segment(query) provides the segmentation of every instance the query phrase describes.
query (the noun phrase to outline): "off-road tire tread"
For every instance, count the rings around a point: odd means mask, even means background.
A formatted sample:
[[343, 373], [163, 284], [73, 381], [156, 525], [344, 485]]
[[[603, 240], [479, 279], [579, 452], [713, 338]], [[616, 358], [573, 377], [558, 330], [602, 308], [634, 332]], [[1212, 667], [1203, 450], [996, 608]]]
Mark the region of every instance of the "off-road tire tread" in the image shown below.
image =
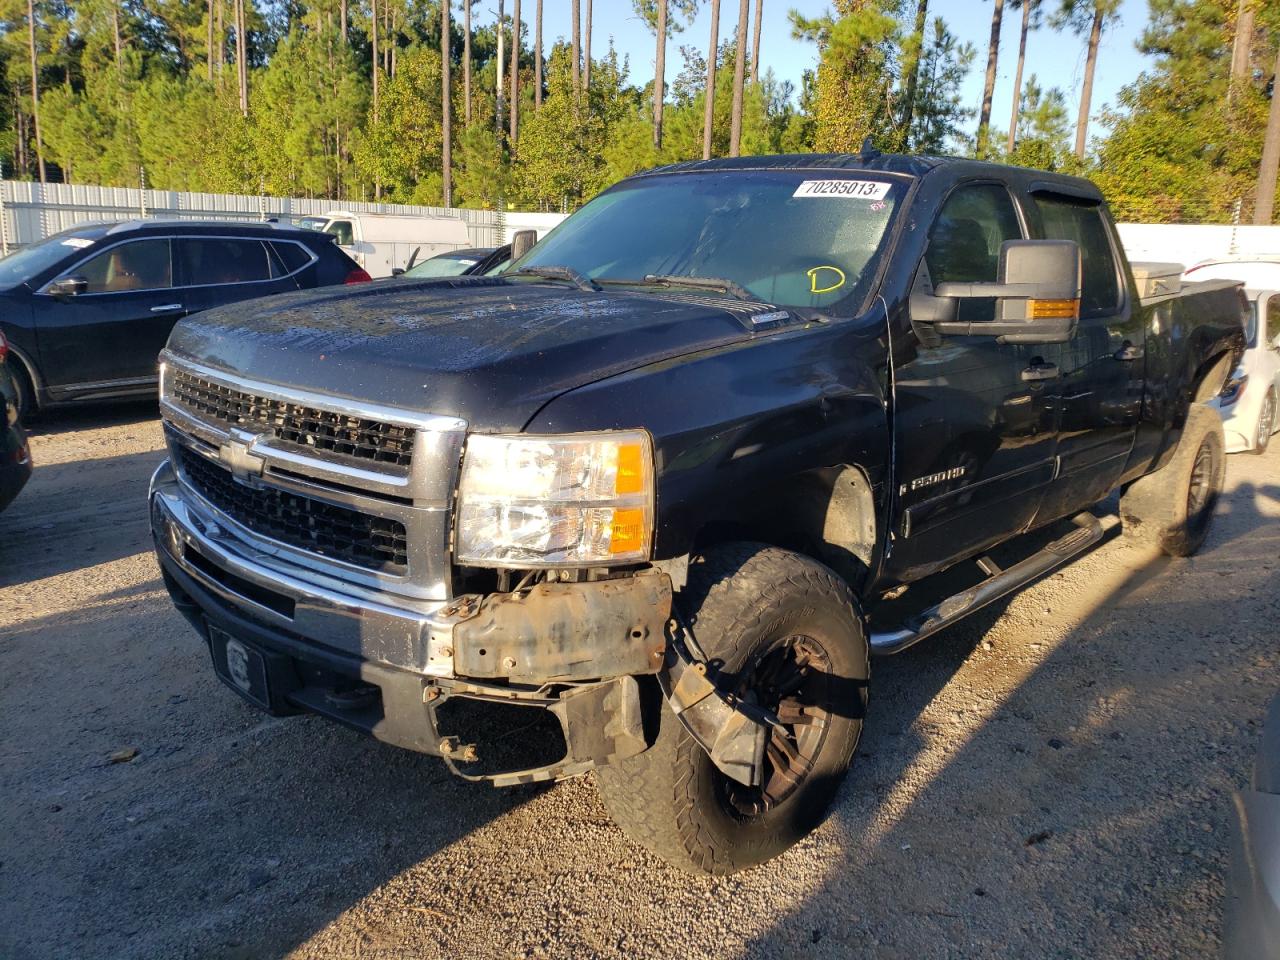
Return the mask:
[[[602, 797], [614, 821], [635, 841], [669, 862], [689, 872], [720, 875], [733, 873], [757, 861], [744, 862], [718, 844], [699, 816], [694, 773], [702, 749], [664, 705], [662, 728], [655, 744], [642, 755], [597, 770]], [[858, 619], [858, 606], [849, 586], [827, 567], [803, 555], [759, 543], [739, 542], [716, 548], [689, 567], [689, 581], [680, 598], [695, 637], [739, 636], [762, 620], [791, 592], [818, 592], [850, 607]], [[737, 595], [755, 598], [747, 604], [732, 600]], [[864, 641], [862, 654], [869, 657], [869, 649]], [[708, 648], [707, 655], [714, 660], [714, 651]]]
[[1169, 556], [1184, 557], [1194, 554], [1203, 543], [1209, 524], [1197, 535], [1188, 529], [1186, 511], [1187, 487], [1196, 455], [1206, 436], [1215, 437], [1220, 468], [1217, 487], [1220, 492], [1225, 471], [1225, 437], [1221, 417], [1217, 410], [1201, 404], [1193, 404], [1189, 409], [1185, 425], [1173, 457], [1160, 469], [1136, 480], [1125, 490], [1119, 503], [1124, 535], [1134, 541], [1154, 544]]

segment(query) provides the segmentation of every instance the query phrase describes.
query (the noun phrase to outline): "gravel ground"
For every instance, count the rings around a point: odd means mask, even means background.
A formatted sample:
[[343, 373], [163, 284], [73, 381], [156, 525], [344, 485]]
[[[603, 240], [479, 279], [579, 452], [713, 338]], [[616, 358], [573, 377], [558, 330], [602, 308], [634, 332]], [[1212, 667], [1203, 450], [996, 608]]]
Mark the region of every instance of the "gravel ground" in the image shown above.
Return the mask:
[[1214, 955], [1220, 939], [1229, 791], [1247, 781], [1265, 702], [1279, 684], [1280, 443], [1266, 457], [1232, 456], [1226, 495], [1206, 550], [1191, 561], [1169, 561], [1115, 539], [1019, 596], [900, 656], [874, 664], [871, 713], [859, 758], [826, 825], [779, 860], [727, 880], [687, 878], [631, 845], [608, 820], [590, 779], [506, 792], [455, 782], [438, 761], [396, 750], [314, 718], [275, 720], [258, 714], [215, 680], [205, 651], [165, 597], [149, 548], [144, 499], [147, 477], [162, 455], [154, 405], [48, 417], [34, 439], [35, 479], [0, 521], [0, 958], [377, 958], [549, 956], [776, 957], [1170, 957]]

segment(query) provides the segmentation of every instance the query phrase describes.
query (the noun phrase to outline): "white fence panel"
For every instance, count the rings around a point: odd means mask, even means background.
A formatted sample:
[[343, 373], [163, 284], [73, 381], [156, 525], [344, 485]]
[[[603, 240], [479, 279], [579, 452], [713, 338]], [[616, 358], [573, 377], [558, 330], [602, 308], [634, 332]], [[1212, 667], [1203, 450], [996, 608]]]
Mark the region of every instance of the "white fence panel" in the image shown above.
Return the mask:
[[416, 216], [454, 216], [466, 221], [471, 244], [478, 246], [497, 246], [506, 242], [514, 229], [535, 228], [541, 236], [565, 217], [561, 214], [521, 213], [370, 202], [182, 192], [72, 184], [42, 184], [25, 181], [0, 181], [0, 245], [5, 253], [81, 223], [96, 221], [122, 221], [141, 217], [228, 220], [261, 220], [273, 218], [285, 221], [340, 209], [358, 213], [383, 213]]
[[1228, 255], [1249, 254], [1280, 254], [1280, 226], [1226, 225], [1197, 225], [1119, 224], [1118, 229], [1129, 260], [1178, 263], [1189, 266], [1205, 260]]

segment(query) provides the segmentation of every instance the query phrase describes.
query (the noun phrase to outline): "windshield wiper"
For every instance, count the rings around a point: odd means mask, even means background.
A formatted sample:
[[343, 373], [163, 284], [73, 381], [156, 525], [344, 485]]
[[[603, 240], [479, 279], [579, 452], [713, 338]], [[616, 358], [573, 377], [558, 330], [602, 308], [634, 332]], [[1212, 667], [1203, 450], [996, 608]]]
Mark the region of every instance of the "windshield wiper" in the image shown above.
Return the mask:
[[511, 273], [504, 274], [504, 276], [530, 276], [543, 279], [567, 281], [582, 291], [600, 291], [601, 287], [592, 280], [571, 267], [558, 265], [548, 265], [546, 266], [533, 266], [525, 267]]
[[695, 289], [708, 289], [726, 293], [740, 300], [761, 302], [759, 298], [735, 281], [723, 278], [649, 274], [643, 278], [643, 283], [664, 286], [682, 286]]

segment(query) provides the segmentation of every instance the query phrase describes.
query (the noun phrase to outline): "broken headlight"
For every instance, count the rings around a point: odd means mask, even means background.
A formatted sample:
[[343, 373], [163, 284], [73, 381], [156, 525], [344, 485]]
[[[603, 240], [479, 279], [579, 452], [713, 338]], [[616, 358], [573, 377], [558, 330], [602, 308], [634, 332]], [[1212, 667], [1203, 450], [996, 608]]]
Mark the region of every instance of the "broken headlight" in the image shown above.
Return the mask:
[[644, 431], [612, 431], [600, 433], [559, 435], [472, 435], [467, 441], [460, 482], [456, 531], [456, 559], [462, 563], [483, 566], [516, 567], [596, 566], [641, 562], [649, 558], [653, 530], [654, 480], [652, 442]]

